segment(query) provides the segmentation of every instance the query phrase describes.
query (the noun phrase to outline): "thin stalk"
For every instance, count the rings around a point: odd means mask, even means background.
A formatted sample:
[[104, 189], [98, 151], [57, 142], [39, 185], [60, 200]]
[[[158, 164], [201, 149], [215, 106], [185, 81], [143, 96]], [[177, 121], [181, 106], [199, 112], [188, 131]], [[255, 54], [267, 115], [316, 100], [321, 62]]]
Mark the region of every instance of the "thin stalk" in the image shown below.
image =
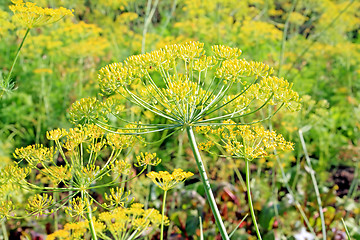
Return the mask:
[[239, 180], [241, 185], [243, 188], [244, 189], [246, 189], [246, 185], [244, 181], [242, 176], [241, 175], [239, 170], [237, 169], [239, 168], [234, 168], [235, 173], [237, 176]]
[[258, 238], [259, 239], [261, 240], [262, 239], [261, 236], [257, 223], [256, 218], [253, 207], [251, 195], [250, 182], [250, 173], [249, 160], [245, 160], [246, 162], [246, 182], [247, 190], [248, 202], [253, 223], [255, 227]]
[[89, 226], [92, 237], [93, 240], [97, 240], [98, 239], [97, 237], [95, 228], [94, 223], [92, 217], [92, 210], [91, 205], [90, 203], [89, 198], [90, 197], [86, 196], [87, 206], [88, 204], [88, 209], [87, 218], [89, 222]]
[[210, 183], [208, 178], [206, 172], [196, 141], [193, 130], [191, 126], [187, 126], [186, 129], [189, 140], [194, 156], [196, 162], [198, 167], [199, 173], [201, 177], [205, 192], [211, 209], [215, 219], [216, 224], [219, 229], [221, 235], [223, 240], [228, 240], [230, 239], [227, 233], [219, 211], [217, 207], [215, 199], [211, 189]]
[[343, 218], [341, 219], [342, 221], [342, 223], [345, 229], [347, 237], [348, 237], [348, 240], [351, 240], [351, 237], [347, 227]]
[[177, 1], [178, 0], [174, 0], [172, 4], [170, 13], [168, 14], [165, 22], [162, 27], [161, 34], [162, 37], [166, 28], [170, 22], [172, 17], [173, 16], [176, 9]]
[[165, 209], [166, 201], [167, 191], [164, 191], [163, 202], [162, 207], [162, 211], [161, 226], [161, 231], [160, 240], [163, 240], [164, 235], [163, 231], [164, 233], [164, 221]]
[[4, 240], [9, 240], [6, 227], [5, 221], [2, 221], [1, 224], [2, 229], [3, 237]]
[[148, 28], [149, 25], [151, 21], [156, 9], [159, 2], [159, 0], [155, 0], [155, 2], [151, 9], [151, 0], [148, 0], [146, 14], [146, 18], [144, 24], [142, 40], [142, 44], [141, 53], [144, 54], [145, 52], [145, 47], [146, 35]]
[[[58, 222], [59, 224], [58, 215], [58, 211], [55, 211], [54, 214], [54, 230], [57, 231], [58, 229]], [[54, 192], [53, 194], [54, 202], [56, 202], [58, 200], [59, 194], [58, 192]]]
[[358, 188], [358, 183], [359, 169], [359, 165], [357, 162], [355, 165], [355, 170], [354, 177], [350, 186], [347, 196], [349, 198], [353, 198], [356, 192], [355, 190]]
[[326, 232], [325, 221], [323, 212], [322, 203], [320, 196], [320, 193], [318, 188], [317, 181], [315, 176], [315, 172], [312, 167], [311, 161], [309, 156], [307, 150], [303, 136], [302, 130], [300, 128], [299, 133], [300, 140], [303, 148], [304, 153], [308, 166], [310, 170], [309, 172], [311, 177], [315, 192], [318, 204], [319, 209], [319, 213], [321, 220], [322, 232], [323, 236], [323, 240], [326, 240]]
[[244, 221], [248, 215], [247, 213], [236, 227], [230, 234], [229, 236], [231, 239], [232, 236]]
[[297, 0], [294, 0], [291, 7], [290, 12], [289, 10], [288, 15], [285, 22], [284, 28], [281, 45], [281, 49], [280, 53], [279, 62], [278, 76], [281, 76], [281, 69], [283, 64], [285, 48], [287, 33], [288, 35], [289, 22], [291, 14], [295, 9], [297, 2]]
[[202, 220], [200, 215], [199, 217], [200, 231], [200, 240], [204, 240], [203, 233]]
[[[145, 198], [144, 208], [145, 210], [148, 209], [149, 205], [149, 203], [151, 196], [152, 185], [150, 181], [148, 188], [148, 191]], [[149, 167], [147, 169], [147, 175], [151, 170], [151, 165], [149, 165]]]
[[277, 154], [277, 153], [275, 149], [274, 153], [276, 157], [277, 163], [280, 169], [282, 177], [282, 181], [283, 181], [286, 188], [288, 192], [292, 197], [294, 199], [294, 203], [297, 208], [299, 211], [302, 217], [305, 222], [307, 227], [311, 233], [315, 236], [315, 240], [316, 238], [316, 234], [309, 221], [301, 205], [297, 199], [297, 198], [289, 185], [289, 183], [284, 171], [284, 169]]
[[6, 79], [5, 83], [9, 83], [12, 73], [18, 58], [20, 51], [23, 46], [25, 40], [30, 30], [30, 29], [29, 27], [26, 31], [21, 43], [20, 44], [18, 49], [14, 60], [12, 65], [10, 69], [10, 71]]

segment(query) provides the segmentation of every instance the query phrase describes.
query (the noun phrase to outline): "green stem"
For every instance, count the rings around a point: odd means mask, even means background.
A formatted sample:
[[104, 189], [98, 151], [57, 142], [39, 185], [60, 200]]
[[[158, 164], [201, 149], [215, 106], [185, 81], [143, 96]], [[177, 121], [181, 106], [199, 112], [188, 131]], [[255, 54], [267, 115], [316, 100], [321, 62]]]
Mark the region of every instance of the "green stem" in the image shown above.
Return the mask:
[[297, 132], [299, 132], [300, 141], [303, 148], [304, 153], [307, 164], [309, 168], [309, 171], [314, 188], [316, 196], [317, 201], [318, 203], [319, 213], [321, 221], [322, 231], [323, 236], [323, 240], [325, 240], [327, 239], [326, 235], [326, 231], [325, 220], [323, 211], [321, 198], [317, 182], [315, 175], [315, 172], [312, 167], [311, 161], [309, 155], [307, 151], [306, 145], [303, 137], [303, 133], [301, 129]]
[[208, 178], [206, 172], [196, 141], [193, 130], [191, 126], [187, 126], [186, 129], [190, 144], [198, 167], [199, 173], [201, 177], [205, 192], [208, 199], [209, 204], [215, 219], [216, 224], [219, 229], [221, 235], [223, 240], [228, 240], [230, 239], [227, 233], [219, 211], [217, 207], [215, 199], [213, 193], [212, 194], [210, 183]]
[[246, 182], [247, 190], [248, 202], [250, 210], [253, 223], [255, 227], [258, 238], [259, 239], [261, 240], [262, 239], [261, 236], [257, 223], [256, 218], [253, 207], [251, 195], [250, 184], [250, 173], [249, 160], [245, 160], [246, 162]]
[[164, 221], [165, 209], [166, 201], [167, 191], [164, 191], [164, 194], [162, 207], [162, 211], [161, 226], [161, 231], [160, 240], [163, 240], [164, 235], [163, 231], [164, 233]]
[[[299, 211], [308, 228], [313, 235], [315, 236], [317, 235], [316, 234], [309, 221], [301, 205], [297, 199], [297, 198], [289, 184], [288, 180], [285, 174], [285, 172], [276, 150], [274, 150], [274, 154], [276, 157], [277, 163], [280, 169], [282, 177], [282, 181], [283, 181], [286, 188], [288, 192], [292, 197], [294, 199], [294, 203], [297, 208]], [[316, 237], [314, 238], [317, 239]]]
[[142, 44], [141, 53], [144, 54], [145, 52], [145, 48], [146, 34], [148, 30], [148, 27], [151, 22], [153, 16], [156, 10], [157, 6], [159, 2], [159, 0], [155, 0], [154, 4], [151, 8], [151, 2], [153, 2], [149, 0], [147, 4], [146, 15], [146, 16], [144, 24], [142, 40]]
[[87, 216], [89, 223], [90, 230], [92, 237], [93, 240], [97, 240], [98, 239], [97, 237], [95, 228], [94, 223], [92, 217], [92, 210], [91, 205], [89, 199], [88, 195], [87, 197], [86, 195], [87, 206], [88, 204], [88, 209], [87, 209], [88, 211]]
[[350, 186], [347, 196], [349, 198], [353, 198], [356, 192], [355, 189], [357, 189], [358, 185], [359, 168], [359, 164], [357, 162], [355, 165], [355, 170], [354, 177]]
[[351, 237], [347, 227], [343, 218], [341, 218], [342, 222], [343, 225], [346, 232], [346, 234], [348, 238], [348, 240], [351, 240]]
[[[54, 230], [57, 231], [58, 229], [58, 222], [59, 224], [58, 215], [58, 211], [55, 211], [54, 214]], [[56, 202], [58, 200], [59, 194], [58, 192], [54, 192], [53, 194], [54, 198], [54, 202]]]
[[8, 84], [10, 80], [12, 73], [16, 63], [21, 49], [28, 34], [30, 30], [30, 29], [29, 27], [26, 31], [26, 32], [23, 38], [21, 43], [20, 44], [18, 49], [14, 60], [12, 65], [10, 69], [10, 71], [6, 79], [5, 83]]
[[5, 221], [2, 221], [1, 224], [3, 234], [3, 238], [4, 240], [8, 240], [9, 239], [8, 236], [6, 226]]
[[282, 37], [281, 48], [279, 62], [278, 76], [281, 76], [281, 69], [283, 64], [285, 48], [287, 33], [288, 35], [289, 22], [291, 14], [295, 9], [297, 2], [297, 0], [296, 0], [292, 2], [292, 5], [285, 22], [284, 27], [283, 35]]

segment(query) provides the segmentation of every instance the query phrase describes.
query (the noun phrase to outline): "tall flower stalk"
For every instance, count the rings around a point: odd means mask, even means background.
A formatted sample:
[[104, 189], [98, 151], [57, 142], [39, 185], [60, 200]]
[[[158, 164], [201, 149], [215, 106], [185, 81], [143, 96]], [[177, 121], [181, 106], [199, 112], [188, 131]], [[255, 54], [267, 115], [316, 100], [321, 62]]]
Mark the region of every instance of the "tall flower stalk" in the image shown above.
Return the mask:
[[10, 10], [14, 13], [13, 17], [13, 21], [18, 23], [22, 26], [26, 28], [25, 33], [15, 55], [14, 59], [8, 74], [6, 78], [1, 81], [1, 86], [0, 99], [5, 92], [12, 89], [11, 76], [23, 45], [29, 33], [32, 28], [40, 27], [46, 25], [51, 24], [60, 20], [66, 16], [72, 16], [72, 10], [61, 7], [57, 9], [46, 8], [38, 7], [35, 3], [29, 2], [24, 2], [21, 0], [12, 0], [13, 5], [9, 6]]
[[147, 175], [156, 185], [164, 191], [164, 193], [162, 207], [161, 229], [160, 236], [160, 240], [164, 240], [164, 225], [169, 223], [165, 220], [165, 211], [167, 192], [178, 184], [184, 181], [188, 178], [194, 175], [190, 172], [185, 172], [184, 173], [182, 169], [175, 169], [173, 173], [170, 174], [169, 172], [165, 171], [156, 172], [150, 171]]
[[[260, 231], [257, 222], [253, 206], [250, 183], [250, 165], [251, 161], [257, 158], [264, 158], [271, 155], [269, 152], [276, 150], [292, 150], [294, 145], [290, 142], [287, 142], [282, 136], [274, 131], [267, 130], [262, 126], [258, 124], [251, 125], [239, 125], [235, 126], [230, 124], [235, 124], [232, 120], [228, 120], [223, 123], [228, 123], [228, 125], [221, 126], [217, 128], [203, 127], [198, 127], [197, 130], [207, 136], [209, 140], [206, 142], [201, 143], [201, 149], [211, 152], [211, 148], [214, 146], [222, 148], [225, 155], [243, 159], [245, 162], [246, 182], [246, 186], [249, 208], [258, 239], [262, 239]], [[215, 137], [220, 137], [220, 140], [214, 140]], [[214, 137], [210, 137], [210, 135], [215, 135]]]
[[[98, 78], [102, 92], [109, 95], [114, 94], [166, 120], [164, 124], [150, 123], [137, 123], [141, 132], [133, 134], [144, 134], [167, 130], [171, 134], [178, 130], [186, 131], [206, 194], [222, 238], [229, 239], [209, 183], [205, 167], [197, 146], [197, 141], [192, 128], [198, 127], [235, 125], [244, 124], [251, 124], [269, 119], [274, 114], [284, 107], [292, 111], [298, 110], [300, 106], [298, 94], [291, 89], [292, 85], [285, 80], [272, 75], [274, 69], [263, 63], [239, 59], [242, 50], [221, 45], [211, 46], [212, 54], [207, 55], [202, 42], [188, 42], [183, 44], [170, 45], [152, 52], [129, 57], [122, 63], [112, 63], [102, 68], [99, 72]], [[95, 100], [90, 104], [88, 104], [87, 111], [71, 111], [72, 116], [76, 119], [92, 122], [109, 131], [114, 133], [119, 130], [126, 130], [126, 127], [109, 124], [101, 119], [107, 119], [103, 115], [104, 103]], [[263, 108], [270, 105], [276, 106], [276, 111], [271, 115], [258, 119], [254, 114]], [[124, 122], [129, 122], [117, 111], [111, 111], [117, 107], [117, 101], [112, 101], [111, 107], [107, 104], [107, 112]], [[230, 123], [224, 120], [235, 120]], [[253, 117], [249, 122], [248, 117]], [[75, 105], [81, 105], [78, 101]]]

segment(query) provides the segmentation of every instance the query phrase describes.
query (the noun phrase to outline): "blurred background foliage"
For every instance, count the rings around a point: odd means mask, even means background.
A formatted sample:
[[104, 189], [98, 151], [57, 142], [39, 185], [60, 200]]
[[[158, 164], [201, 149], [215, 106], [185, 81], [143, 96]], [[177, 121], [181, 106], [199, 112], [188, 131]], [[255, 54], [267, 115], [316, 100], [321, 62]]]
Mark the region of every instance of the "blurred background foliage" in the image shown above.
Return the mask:
[[[321, 226], [316, 199], [298, 132], [302, 128], [308, 153], [316, 173], [325, 215], [328, 239], [346, 239], [341, 219], [344, 218], [353, 238], [360, 239], [359, 195], [360, 135], [360, 2], [341, 0], [246, 0], [242, 1], [234, 0], [109, 0], [105, 1], [35, 0], [38, 5], [44, 7], [62, 7], [74, 9], [74, 16], [52, 25], [32, 30], [26, 40], [13, 74], [15, 90], [3, 96], [0, 102], [0, 168], [12, 163], [12, 154], [15, 148], [36, 143], [46, 143], [45, 132], [58, 127], [67, 128], [72, 126], [68, 119], [68, 109], [73, 102], [83, 97], [100, 96], [96, 78], [98, 69], [109, 63], [122, 61], [131, 55], [153, 50], [166, 45], [191, 40], [200, 40], [207, 47], [216, 44], [223, 44], [242, 49], [244, 58], [264, 62], [275, 68], [276, 74], [287, 79], [302, 98], [303, 105], [301, 111], [296, 113], [281, 112], [265, 125], [275, 129], [295, 144], [295, 151], [269, 159], [260, 159], [253, 162], [253, 198], [261, 229], [265, 239], [303, 239], [307, 231], [302, 218], [295, 205], [296, 200], [300, 203], [317, 237], [321, 237]], [[170, 195], [167, 208], [171, 223], [167, 230], [168, 239], [199, 239], [199, 215], [203, 220], [205, 239], [214, 239], [216, 234], [214, 223], [199, 180], [195, 179]], [[244, 162], [203, 154], [213, 183], [219, 207], [228, 228], [233, 230], [248, 211], [243, 181]], [[14, 56], [25, 30], [11, 20], [10, 1], [3, 0], [0, 6], [0, 76], [8, 75]], [[156, 170], [171, 170], [178, 167], [195, 171], [195, 167], [185, 135], [181, 133], [173, 140], [168, 139], [145, 147], [164, 160]], [[161, 192], [152, 185], [148, 179], [141, 177], [134, 183], [128, 184], [137, 200], [148, 206], [159, 208], [161, 203]], [[8, 224], [11, 231], [24, 231], [28, 229], [43, 234], [53, 232], [52, 228], [39, 227], [36, 223], [13, 221]], [[233, 239], [248, 239], [255, 235], [249, 216], [235, 233]], [[128, 105], [127, 113], [135, 121], [140, 115], [139, 110]], [[157, 121], [151, 113], [144, 113], [145, 121]], [[161, 137], [161, 133], [153, 133], [148, 140], [155, 141]]]

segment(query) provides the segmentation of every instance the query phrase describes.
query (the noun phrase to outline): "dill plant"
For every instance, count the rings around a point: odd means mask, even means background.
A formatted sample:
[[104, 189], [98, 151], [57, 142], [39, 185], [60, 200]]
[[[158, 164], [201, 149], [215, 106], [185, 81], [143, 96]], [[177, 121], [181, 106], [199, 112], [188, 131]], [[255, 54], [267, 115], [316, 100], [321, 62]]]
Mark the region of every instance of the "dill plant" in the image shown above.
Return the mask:
[[[211, 46], [212, 54], [208, 55], [205, 53], [204, 44], [199, 42], [188, 42], [183, 44], [168, 45], [161, 49], [147, 53], [128, 57], [124, 62], [112, 63], [100, 69], [98, 76], [99, 83], [103, 94], [117, 94], [133, 104], [141, 107], [157, 116], [166, 119], [166, 123], [161, 124], [151, 123], [138, 123], [138, 128], [141, 132], [127, 134], [145, 134], [167, 130], [174, 132], [179, 131], [186, 131], [198, 168], [208, 201], [223, 239], [229, 239], [214, 198], [194, 133], [194, 128], [208, 126], [229, 126], [248, 125], [260, 122], [270, 118], [282, 108], [286, 108], [291, 111], [295, 111], [300, 108], [299, 97], [297, 93], [292, 90], [292, 86], [285, 79], [272, 76], [273, 68], [261, 62], [248, 61], [240, 58], [241, 49], [220, 45]], [[125, 126], [120, 126], [104, 121], [104, 114], [101, 101], [92, 98], [77, 101], [70, 112], [76, 124], [80, 121], [91, 122], [110, 132], [123, 131], [129, 129]], [[270, 115], [260, 118], [256, 113], [266, 106], [273, 106], [276, 110]], [[106, 111], [126, 124], [129, 120], [121, 117], [118, 112]], [[261, 238], [256, 223], [255, 216], [253, 219], [260, 239]], [[251, 115], [252, 121], [247, 120]], [[118, 105], [114, 101], [113, 106]], [[87, 106], [83, 108], [79, 106]]]
[[60, 20], [66, 16], [72, 16], [74, 11], [61, 7], [57, 9], [47, 8], [43, 8], [36, 5], [36, 3], [29, 2], [25, 2], [22, 0], [12, 0], [13, 5], [9, 6], [10, 9], [14, 14], [12, 18], [13, 22], [20, 25], [26, 29], [24, 36], [18, 48], [14, 59], [12, 65], [6, 78], [1, 79], [0, 86], [1, 90], [0, 95], [0, 99], [6, 91], [10, 91], [13, 87], [10, 80], [14, 68], [24, 43], [31, 29], [51, 24]]
[[[156, 226], [160, 224], [161, 214], [156, 209], [140, 210], [144, 207], [137, 205], [125, 208], [127, 204], [131, 203], [130, 192], [125, 192], [123, 188], [116, 186], [129, 181], [139, 175], [150, 165], [156, 166], [161, 160], [151, 153], [143, 153], [137, 156], [135, 166], [141, 169], [136, 176], [132, 176], [131, 165], [127, 157], [131, 152], [139, 137], [135, 135], [128, 135], [120, 133], [138, 132], [137, 125], [127, 125], [128, 130], [123, 131], [118, 134], [110, 133], [105, 134], [104, 130], [93, 124], [86, 124], [69, 130], [61, 129], [55, 129], [47, 132], [47, 138], [54, 142], [55, 147], [49, 147], [39, 144], [32, 145], [16, 149], [14, 155], [21, 162], [4, 168], [0, 175], [0, 183], [1, 187], [22, 188], [36, 194], [29, 198], [26, 208], [27, 216], [36, 216], [54, 214], [56, 226], [58, 222], [57, 210], [64, 210], [67, 216], [80, 220], [80, 224], [75, 226], [68, 224], [63, 232], [69, 229], [70, 233], [78, 229], [83, 229], [77, 233], [83, 236], [88, 228], [94, 240], [99, 236], [103, 239], [107, 239], [104, 225], [111, 225], [105, 213], [96, 220], [94, 213], [97, 205], [105, 210], [114, 218], [121, 222], [124, 214], [128, 214], [127, 225], [132, 224], [132, 228], [123, 227], [117, 230], [125, 238], [114, 238], [118, 239], [128, 239], [130, 235], [134, 238], [140, 235], [150, 224]], [[13, 203], [11, 194], [7, 194], [4, 201], [0, 202], [0, 219], [13, 218], [24, 218], [15, 215], [22, 207]], [[110, 188], [109, 193], [105, 193], [105, 203], [98, 202], [92, 195], [98, 188]], [[29, 176], [32, 172], [38, 173], [34, 181]], [[110, 153], [109, 157], [103, 158], [106, 153]], [[124, 223], [117, 222], [119, 226]]]

